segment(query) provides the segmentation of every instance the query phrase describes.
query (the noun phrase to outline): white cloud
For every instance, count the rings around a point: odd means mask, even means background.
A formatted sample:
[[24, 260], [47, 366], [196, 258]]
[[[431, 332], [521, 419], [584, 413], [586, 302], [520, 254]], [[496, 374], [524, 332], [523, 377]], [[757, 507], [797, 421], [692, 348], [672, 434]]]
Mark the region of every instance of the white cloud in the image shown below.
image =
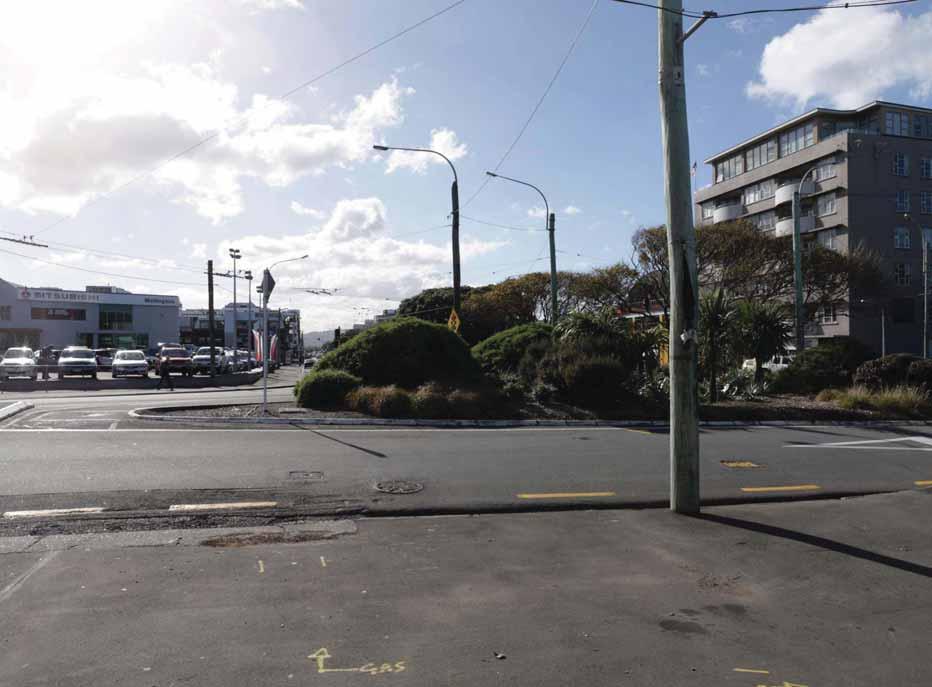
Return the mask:
[[840, 108], [852, 108], [880, 98], [893, 87], [910, 87], [913, 98], [926, 99], [932, 95], [932, 53], [927, 45], [932, 31], [932, 12], [910, 17], [892, 9], [862, 8], [855, 11], [821, 11], [806, 22], [797, 24], [785, 33], [772, 39], [765, 47], [759, 68], [760, 80], [748, 84], [747, 93], [751, 96], [804, 107], [814, 99]]
[[572, 205], [568, 205], [563, 209], [563, 214], [570, 216], [577, 215], [582, 213], [582, 209], [576, 206]]
[[535, 206], [528, 209], [527, 212], [528, 217], [539, 219], [546, 217], [546, 211], [544, 207], [539, 206]]
[[30, 213], [42, 211], [68, 215], [78, 212], [88, 201], [146, 172], [168, 156], [214, 136], [194, 153], [166, 163], [150, 177], [175, 202], [190, 205], [197, 213], [216, 224], [243, 211], [242, 180], [250, 177], [272, 187], [288, 186], [303, 177], [365, 161], [371, 157], [371, 146], [384, 130], [403, 122], [402, 98], [414, 91], [390, 80], [366, 95], [356, 95], [352, 109], [335, 114], [329, 123], [306, 123], [293, 103], [257, 94], [242, 108], [237, 86], [221, 79], [213, 67], [204, 63], [186, 67], [171, 65], [150, 65], [138, 76], [109, 75], [98, 72], [71, 76], [66, 82], [54, 76], [16, 87], [0, 82], [0, 107], [6, 124], [0, 131], [0, 203]]
[[727, 22], [727, 26], [732, 30], [741, 34], [751, 34], [760, 32], [768, 25], [773, 24], [773, 18], [765, 16], [760, 16], [754, 17], [744, 16], [735, 18]]
[[[361, 299], [370, 299], [383, 308], [422, 289], [449, 283], [450, 244], [436, 245], [421, 240], [414, 242], [389, 237], [385, 206], [378, 197], [342, 199], [334, 207], [321, 227], [305, 233], [280, 235], [252, 235], [221, 242], [217, 247], [217, 257], [222, 260], [234, 243], [249, 260], [249, 265], [267, 265], [288, 257], [309, 254], [308, 260], [283, 264], [275, 268], [276, 294], [292, 299], [294, 305], [305, 309], [305, 329], [316, 329], [345, 325], [353, 319], [353, 307], [360, 305]], [[507, 245], [504, 241], [485, 241], [466, 236], [460, 245], [463, 262], [488, 254]], [[294, 290], [299, 287], [315, 287], [338, 289], [334, 298], [313, 296]]]
[[[424, 173], [430, 164], [446, 164], [440, 156], [426, 153], [392, 150], [387, 159], [386, 174], [390, 174], [396, 170], [406, 168], [417, 173]], [[426, 147], [439, 152], [454, 161], [464, 157], [468, 152], [466, 144], [458, 141], [456, 133], [449, 128], [431, 129], [430, 143]]]
[[191, 257], [198, 258], [206, 258], [207, 248], [207, 243], [196, 243], [192, 244], [190, 252]]
[[701, 77], [708, 77], [710, 74], [710, 70], [708, 65], [701, 63], [697, 63], [696, 67], [698, 75]]
[[248, 8], [253, 12], [257, 12], [284, 9], [295, 9], [303, 11], [306, 9], [302, 0], [239, 0], [240, 4]]
[[307, 207], [296, 201], [292, 201], [290, 205], [291, 212], [301, 216], [307, 216], [313, 219], [321, 219], [327, 214], [322, 211], [314, 208]]

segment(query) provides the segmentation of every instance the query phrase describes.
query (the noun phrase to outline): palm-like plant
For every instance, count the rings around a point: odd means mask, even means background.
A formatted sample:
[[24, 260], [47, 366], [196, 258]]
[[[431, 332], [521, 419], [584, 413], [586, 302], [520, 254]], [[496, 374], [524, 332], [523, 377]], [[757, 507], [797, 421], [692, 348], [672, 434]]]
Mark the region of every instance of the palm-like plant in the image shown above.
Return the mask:
[[755, 359], [755, 381], [761, 382], [763, 377], [763, 363], [775, 355], [785, 351], [793, 330], [790, 314], [785, 304], [774, 302], [744, 301], [738, 306], [737, 343], [742, 352]]
[[702, 296], [700, 303], [700, 359], [703, 370], [709, 381], [709, 400], [713, 403], [718, 400], [718, 375], [721, 362], [729, 357], [733, 349], [734, 331], [738, 313], [733, 300], [724, 289], [719, 288]]

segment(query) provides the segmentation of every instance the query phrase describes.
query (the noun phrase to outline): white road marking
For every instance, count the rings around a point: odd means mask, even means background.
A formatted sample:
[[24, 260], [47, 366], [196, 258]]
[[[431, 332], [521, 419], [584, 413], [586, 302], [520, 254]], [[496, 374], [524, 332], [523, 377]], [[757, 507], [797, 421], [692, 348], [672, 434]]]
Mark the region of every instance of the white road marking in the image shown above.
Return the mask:
[[100, 513], [104, 511], [105, 507], [82, 507], [80, 508], [65, 508], [55, 509], [31, 510], [7, 511], [3, 513], [3, 518], [10, 519], [36, 517], [47, 517], [78, 514], [87, 514]]
[[31, 566], [29, 569], [13, 581], [0, 590], [0, 602], [6, 601], [33, 575], [59, 554], [60, 550], [53, 550], [48, 553]]
[[174, 511], [178, 512], [222, 510], [256, 508], [271, 508], [277, 506], [277, 501], [266, 501], [262, 502], [237, 502], [217, 503], [195, 504], [174, 504], [169, 506], [169, 511]]
[[116, 430], [118, 428], [119, 420], [118, 420], [111, 423], [108, 429], [110, 431]]
[[[783, 448], [830, 448], [854, 450], [888, 450], [911, 451], [932, 451], [932, 438], [920, 435], [903, 437], [889, 439], [861, 440], [815, 444], [785, 444]], [[922, 447], [914, 446], [890, 446], [885, 444], [901, 443], [899, 442], [915, 442], [923, 445]]]

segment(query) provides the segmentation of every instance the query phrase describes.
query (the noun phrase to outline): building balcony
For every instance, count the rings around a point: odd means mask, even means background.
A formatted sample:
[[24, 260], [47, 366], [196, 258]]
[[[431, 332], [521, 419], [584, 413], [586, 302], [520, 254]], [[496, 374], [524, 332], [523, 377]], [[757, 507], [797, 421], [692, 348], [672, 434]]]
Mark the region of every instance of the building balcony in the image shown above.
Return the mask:
[[744, 206], [740, 203], [735, 203], [714, 208], [712, 221], [716, 223], [734, 220], [743, 215], [745, 211]]
[[[776, 222], [775, 229], [775, 235], [778, 237], [793, 235], [793, 218], [787, 218]], [[811, 216], [804, 216], [800, 218], [800, 233], [802, 234], [814, 230], [815, 226], [815, 217]]]
[[[775, 207], [786, 203], [792, 203], [794, 193], [797, 189], [799, 185], [799, 181], [794, 181], [781, 186], [775, 191], [774, 201]], [[814, 183], [808, 178], [801, 188], [801, 196], [812, 194], [815, 190]]]

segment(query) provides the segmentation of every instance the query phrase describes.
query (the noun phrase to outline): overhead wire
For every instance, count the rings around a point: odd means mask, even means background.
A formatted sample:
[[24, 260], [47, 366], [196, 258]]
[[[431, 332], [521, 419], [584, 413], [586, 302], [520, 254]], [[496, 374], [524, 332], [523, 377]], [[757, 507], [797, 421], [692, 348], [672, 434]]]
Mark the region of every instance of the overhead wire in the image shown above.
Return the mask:
[[711, 11], [699, 11], [684, 9], [678, 10], [639, 0], [612, 0], [615, 2], [648, 8], [696, 19], [722, 19], [759, 14], [819, 11], [827, 9], [849, 9], [908, 4], [919, 0], [858, 0], [825, 5], [794, 6], [779, 8], [762, 8], [751, 10], [744, 10], [722, 13]]
[[[528, 128], [553, 87], [556, 81], [575, 49], [578, 42], [588, 25], [600, 0], [593, 0], [589, 10], [552, 77], [520, 130], [492, 171], [497, 173], [508, 158]], [[462, 206], [466, 207], [485, 189], [492, 177], [486, 176], [482, 183]]]
[[483, 220], [461, 214], [460, 217], [468, 221], [480, 224], [507, 230], [526, 232], [536, 231], [543, 232], [548, 230], [537, 227], [523, 226], [507, 225]]
[[[468, 0], [457, 0], [452, 3], [355, 55], [290, 89], [279, 96], [281, 100], [289, 99], [298, 92], [368, 55], [374, 51], [386, 45], [463, 4]], [[218, 137], [225, 129], [246, 117], [245, 113], [235, 116], [230, 123], [224, 123], [220, 129], [204, 137], [175, 154], [159, 162], [149, 169], [134, 176], [113, 188], [90, 199], [83, 208], [107, 198], [138, 181], [154, 173], [168, 164], [185, 156]], [[65, 215], [31, 235], [37, 236], [48, 231], [73, 218], [73, 215]]]

